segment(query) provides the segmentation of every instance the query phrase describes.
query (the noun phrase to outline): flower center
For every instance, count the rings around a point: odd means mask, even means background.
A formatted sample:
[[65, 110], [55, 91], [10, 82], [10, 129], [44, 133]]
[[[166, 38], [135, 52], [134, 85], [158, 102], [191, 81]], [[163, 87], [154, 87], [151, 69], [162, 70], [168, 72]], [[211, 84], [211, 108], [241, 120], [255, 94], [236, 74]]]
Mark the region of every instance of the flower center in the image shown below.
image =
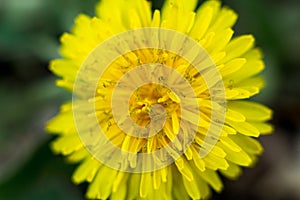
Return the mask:
[[[178, 91], [174, 92], [163, 84], [159, 84], [157, 82], [145, 83], [141, 85], [133, 90], [127, 88], [139, 81], [147, 77], [142, 77], [138, 74], [130, 74], [131, 70], [135, 69], [141, 66], [153, 63], [160, 64], [171, 70], [176, 70], [178, 74], [191, 84], [195, 81], [193, 78], [196, 73], [195, 68], [186, 60], [179, 56], [165, 50], [153, 49], [141, 49], [133, 51], [119, 57], [110, 65], [102, 75], [98, 83], [98, 88], [95, 96], [98, 101], [95, 104], [98, 120], [101, 127], [108, 139], [117, 146], [126, 151], [138, 153], [141, 152], [152, 152], [162, 148], [170, 143], [176, 136], [180, 129], [181, 114], [180, 99], [178, 95]], [[121, 117], [117, 119], [114, 115], [111, 103], [113, 99], [114, 90], [118, 87], [119, 81], [127, 75], [126, 83], [127, 87], [119, 87], [121, 96], [116, 97], [120, 99], [124, 98], [125, 100], [122, 104], [117, 105], [117, 110], [124, 110], [128, 105], [128, 117]], [[159, 83], [163, 83], [171, 80], [164, 80], [174, 76], [170, 76], [167, 71], [152, 75]], [[149, 128], [141, 133], [135, 133], [135, 126], [141, 129]], [[183, 149], [179, 141], [176, 143], [179, 149]], [[130, 95], [126, 102], [125, 95]], [[130, 124], [128, 118], [131, 120]], [[122, 124], [123, 128], [119, 125]]]
[[[180, 111], [179, 109], [178, 98], [176, 100], [176, 95], [167, 88], [161, 85], [155, 84], [147, 84], [140, 87], [136, 90], [134, 92], [130, 99], [129, 104], [129, 109], [130, 115], [133, 121], [137, 124], [141, 126], [146, 126], [150, 123], [151, 119], [158, 119], [162, 118], [165, 112], [169, 118], [172, 112]], [[170, 97], [171, 97], [177, 101], [172, 100]]]

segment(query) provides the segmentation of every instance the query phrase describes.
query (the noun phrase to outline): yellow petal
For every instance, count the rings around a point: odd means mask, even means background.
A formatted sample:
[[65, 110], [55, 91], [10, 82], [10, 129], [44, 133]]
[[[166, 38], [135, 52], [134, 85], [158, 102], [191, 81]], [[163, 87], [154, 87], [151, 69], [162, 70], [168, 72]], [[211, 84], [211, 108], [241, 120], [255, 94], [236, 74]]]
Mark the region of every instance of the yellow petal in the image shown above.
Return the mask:
[[60, 79], [62, 80], [57, 80], [56, 83], [57, 86], [64, 88], [67, 90], [72, 92], [73, 90], [73, 86], [74, 82], [67, 79]]
[[96, 7], [96, 12], [100, 19], [106, 21], [104, 22], [108, 22], [114, 29], [116, 29], [121, 32], [121, 31], [125, 29], [122, 22], [122, 12], [119, 11], [122, 10], [122, 7], [126, 9], [127, 7], [127, 6], [123, 4], [126, 2], [119, 0], [112, 1], [108, 0], [103, 0], [99, 2]]
[[91, 20], [92, 19], [88, 16], [84, 14], [80, 14], [76, 17], [75, 21], [75, 25], [72, 29], [72, 32], [76, 35], [89, 35], [89, 29], [86, 27], [89, 27]]
[[227, 28], [228, 28], [232, 27], [235, 23], [237, 19], [238, 16], [237, 15], [234, 11], [228, 8], [222, 8], [221, 10], [216, 17], [216, 19], [212, 25], [209, 29], [209, 31], [212, 31], [217, 33]]
[[257, 140], [250, 137], [239, 134], [235, 135], [228, 136], [233, 140], [233, 141], [240, 145], [246, 152], [250, 154], [254, 154], [258, 155], [262, 153], [263, 149], [263, 148], [259, 142]]
[[208, 169], [207, 168], [204, 172], [198, 171], [198, 172], [202, 179], [204, 179], [215, 191], [220, 192], [222, 190], [223, 186], [222, 182], [221, 182], [220, 178], [216, 172], [212, 170]]
[[259, 92], [259, 88], [255, 87], [233, 87], [235, 88], [226, 87], [225, 90], [226, 95], [226, 99], [231, 100], [244, 99], [249, 98], [254, 95], [258, 93]]
[[147, 27], [150, 26], [151, 22], [152, 13], [151, 12], [151, 5], [148, 1], [144, 0], [132, 0], [132, 5], [136, 5], [135, 9], [137, 10], [139, 17], [141, 20], [142, 25], [143, 27]]
[[231, 162], [227, 162], [229, 163], [229, 167], [225, 170], [220, 170], [221, 174], [230, 179], [235, 180], [241, 175], [242, 171], [241, 167], [240, 167], [237, 165]]
[[[229, 77], [226, 77], [224, 81], [229, 83], [230, 82], [238, 82], [242, 80], [253, 76], [261, 72], [265, 67], [265, 65], [263, 61], [259, 59], [253, 59], [244, 57], [247, 59], [247, 63], [243, 66], [237, 71]], [[253, 51], [252, 49], [251, 51]], [[255, 51], [257, 51], [256, 49]]]
[[[168, 180], [168, 182], [162, 184], [160, 188], [156, 191], [155, 190], [153, 196], [148, 198], [149, 199], [166, 200], [172, 200], [173, 195], [172, 194], [173, 186], [172, 181], [173, 183], [173, 179], [169, 179], [171, 180]], [[169, 177], [171, 177], [171, 172], [170, 175]]]
[[213, 8], [209, 7], [203, 7], [203, 8], [198, 10], [196, 15], [194, 25], [191, 30], [189, 34], [189, 36], [198, 40], [201, 40], [204, 35], [206, 32], [211, 22], [213, 15]]
[[252, 125], [258, 129], [260, 133], [264, 135], [272, 133], [274, 131], [274, 127], [270, 124], [269, 123], [257, 122], [248, 122]]
[[151, 24], [151, 27], [160, 27], [160, 22], [161, 24], [160, 17], [160, 11], [159, 10], [155, 10], [153, 16]]
[[229, 148], [233, 151], [237, 152], [241, 151], [241, 150], [240, 146], [233, 141], [228, 137], [223, 137], [225, 138], [221, 138], [220, 141], [220, 142]]
[[71, 134], [73, 135], [68, 135], [62, 136], [58, 138], [54, 141], [51, 144], [52, 149], [54, 152], [61, 153], [64, 155], [68, 155], [84, 147], [78, 135], [74, 134], [75, 135]]
[[123, 22], [129, 29], [133, 29], [142, 27], [141, 17], [140, 19], [139, 16], [136, 10], [132, 8], [128, 8], [128, 11], [130, 14], [128, 18], [124, 18]]
[[88, 190], [86, 194], [86, 197], [90, 199], [107, 199], [111, 194], [112, 190], [112, 186], [115, 178], [118, 172], [119, 171], [106, 167], [105, 165], [101, 165], [103, 166], [99, 169], [97, 174], [95, 178], [90, 184], [88, 188]]
[[71, 163], [76, 163], [81, 161], [91, 155], [89, 153], [85, 148], [82, 148], [74, 152], [67, 157], [67, 160]]
[[195, 180], [196, 179], [190, 180], [186, 179], [186, 177], [184, 176], [181, 178], [183, 179], [183, 183], [187, 192], [192, 199], [199, 199], [201, 198], [200, 193], [199, 187], [200, 187]]
[[172, 168], [173, 180], [173, 182], [177, 184], [174, 184], [173, 189], [173, 194], [175, 199], [180, 199], [184, 200], [186, 199], [190, 199], [188, 195], [186, 189], [185, 191], [185, 187], [183, 183], [181, 174], [177, 171], [177, 170], [176, 167]]
[[201, 187], [199, 187], [200, 194], [202, 199], [210, 199], [211, 195], [211, 190], [209, 186], [203, 179], [199, 177], [199, 178], [196, 179], [197, 185]]
[[272, 114], [272, 110], [261, 104], [253, 102], [247, 101], [229, 101], [227, 104], [228, 108], [237, 112], [242, 113], [242, 115], [246, 117], [247, 120], [252, 121], [263, 121], [271, 119]]
[[163, 182], [166, 183], [167, 181], [167, 177], [169, 173], [168, 169], [169, 170], [168, 168], [163, 168], [159, 171], [161, 172], [161, 177]]
[[257, 77], [253, 77], [245, 79], [235, 85], [235, 87], [240, 88], [242, 88], [248, 90], [251, 94], [251, 96], [255, 94], [256, 94], [255, 90], [249, 89], [252, 88], [257, 88], [258, 90], [258, 91], [264, 87], [265, 86], [265, 82], [263, 77], [259, 76], [255, 76]]
[[234, 39], [229, 43], [225, 49], [226, 53], [226, 58], [225, 56], [224, 62], [226, 62], [234, 58], [240, 57], [242, 55], [252, 48], [254, 44], [254, 37], [251, 35], [242, 35], [244, 36], [240, 36]]
[[226, 63], [221, 67], [220, 66], [219, 70], [222, 75], [222, 77], [224, 77], [228, 76], [233, 73], [237, 71], [246, 63], [246, 59], [242, 58], [237, 58], [235, 59], [234, 59]]
[[162, 10], [163, 16], [163, 20], [167, 19], [171, 17], [177, 17], [171, 15], [172, 13], [172, 9], [174, 9], [174, 8], [179, 10], [178, 16], [182, 16], [182, 14], [191, 13], [189, 12], [194, 11], [195, 8], [197, 3], [197, 0], [183, 1], [185, 0], [166, 0], [164, 3]]
[[230, 127], [231, 126], [223, 125], [223, 131], [230, 135], [232, 134], [236, 134], [236, 130]]
[[115, 192], [119, 192], [117, 191], [121, 188], [119, 187], [122, 187], [122, 183], [126, 182], [128, 180], [129, 174], [121, 171], [119, 171], [118, 174], [115, 179], [113, 183], [112, 190], [113, 194]]
[[168, 120], [165, 124], [165, 127], [163, 128], [164, 132], [166, 135], [176, 147], [180, 152], [182, 149], [182, 145], [179, 139], [178, 138], [177, 136], [176, 138], [177, 133], [173, 131], [173, 129], [171, 123], [170, 124]]
[[188, 1], [180, 0], [183, 2], [182, 5], [183, 6], [185, 11], [187, 12], [194, 11], [194, 9], [195, 9], [198, 2], [198, 0], [192, 0]]
[[249, 157], [250, 156], [243, 151], [239, 151], [241, 152], [228, 153], [226, 157], [226, 159], [228, 159], [230, 161], [242, 166], [250, 166], [253, 162], [253, 160]]
[[196, 16], [194, 25], [189, 35], [197, 40], [201, 40], [203, 36], [207, 33], [208, 27], [209, 29], [210, 24], [212, 24], [218, 13], [221, 5], [220, 1], [205, 1], [199, 8], [196, 13]]
[[246, 117], [242, 114], [239, 112], [232, 109], [227, 109], [226, 114], [226, 119], [232, 120], [233, 121], [237, 121], [241, 122], [246, 120]]
[[157, 170], [153, 172], [153, 187], [156, 191], [157, 190], [160, 188], [161, 183], [161, 179], [160, 170]]
[[203, 171], [205, 170], [205, 164], [203, 160], [200, 156], [200, 152], [195, 149], [194, 144], [193, 146], [192, 144], [191, 149], [193, 153], [193, 159], [194, 163], [198, 170]]
[[177, 94], [171, 91], [168, 91], [167, 94], [170, 99], [177, 103], [180, 103], [180, 99], [177, 95]]
[[[233, 99], [239, 95], [240, 94], [239, 91], [231, 88], [225, 88], [226, 99]], [[246, 96], [245, 98], [247, 98]]]
[[187, 181], [192, 181], [194, 179], [193, 174], [187, 161], [186, 162], [184, 158], [180, 158], [176, 160], [175, 163], [178, 169], [182, 175]]
[[176, 112], [173, 112], [172, 115], [172, 123], [173, 131], [176, 135], [179, 131], [179, 127], [180, 129], [179, 125], [180, 127], [178, 117]]
[[147, 173], [142, 173], [141, 175], [140, 190], [139, 195], [140, 193], [140, 197], [144, 198], [147, 197], [150, 192], [151, 192], [153, 187], [151, 174], [149, 172]]
[[75, 129], [76, 131], [75, 125], [73, 119], [73, 113], [71, 111], [65, 112], [61, 113], [47, 123], [46, 130], [51, 133], [58, 133], [69, 134], [73, 132], [69, 130], [74, 130], [73, 134], [76, 133]]
[[56, 75], [67, 78], [70, 80], [74, 81], [76, 77], [77, 73], [77, 71], [79, 67], [72, 62], [71, 60], [61, 59], [56, 59], [58, 60], [53, 60], [50, 64], [50, 70], [56, 74]]
[[139, 195], [140, 179], [141, 175], [136, 173], [132, 173], [134, 174], [131, 174], [128, 180], [129, 180], [128, 187], [128, 189], [127, 193], [128, 191], [127, 199], [138, 199]]
[[226, 160], [226, 159], [213, 155], [215, 154], [210, 153], [208, 154], [204, 157], [204, 161], [207, 168], [209, 168], [213, 170], [221, 169], [225, 169], [224, 170], [228, 168], [228, 164]]
[[118, 187], [118, 190], [117, 191], [113, 191], [110, 197], [111, 200], [115, 200], [126, 199], [127, 191], [128, 188], [127, 183], [128, 179], [126, 178], [122, 178], [122, 179]]
[[[216, 52], [211, 52], [210, 55], [211, 58], [214, 62], [216, 66], [223, 64], [222, 62], [221, 62], [224, 57], [225, 59], [226, 53], [223, 51], [220, 52], [218, 51]], [[213, 41], [212, 44], [213, 45], [214, 45]], [[212, 49], [214, 49], [213, 47]]]
[[72, 34], [66, 33], [65, 33], [61, 36], [61, 40], [60, 38], [62, 44], [60, 48], [60, 53], [66, 58], [68, 58], [74, 60], [74, 63], [78, 63], [78, 66], [80, 66], [86, 57], [91, 51], [95, 46], [89, 38], [81, 38]]
[[[211, 57], [214, 58], [213, 55], [214, 52], [218, 52], [223, 50], [225, 47], [230, 41], [232, 37], [234, 32], [231, 28], [227, 28], [215, 36], [212, 41], [210, 46], [207, 49], [208, 52], [211, 52]], [[214, 59], [216, 65], [218, 65], [218, 60]], [[225, 58], [226, 53], [224, 52], [223, 53]], [[219, 60], [221, 60], [220, 58]]]
[[250, 166], [253, 162], [253, 161], [249, 156], [249, 155], [242, 150], [238, 152], [232, 150], [227, 146], [223, 144], [219, 144], [219, 146], [223, 148], [223, 149], [226, 153], [227, 154], [226, 157], [227, 160], [239, 165], [244, 166]]
[[184, 153], [187, 159], [188, 160], [192, 160], [193, 158], [193, 154], [190, 148], [189, 149], [188, 147]]
[[223, 149], [218, 146], [218, 142], [211, 150], [211, 152], [212, 154], [221, 158], [225, 158], [226, 154]]
[[239, 132], [247, 136], [249, 136], [258, 137], [260, 133], [258, 129], [250, 124], [251, 123], [245, 122], [237, 122], [231, 121], [227, 123]]
[[74, 183], [78, 184], [84, 181], [89, 180], [87, 181], [92, 181], [102, 164], [98, 161], [93, 158], [87, 158], [84, 162], [79, 165], [72, 176], [72, 179]]

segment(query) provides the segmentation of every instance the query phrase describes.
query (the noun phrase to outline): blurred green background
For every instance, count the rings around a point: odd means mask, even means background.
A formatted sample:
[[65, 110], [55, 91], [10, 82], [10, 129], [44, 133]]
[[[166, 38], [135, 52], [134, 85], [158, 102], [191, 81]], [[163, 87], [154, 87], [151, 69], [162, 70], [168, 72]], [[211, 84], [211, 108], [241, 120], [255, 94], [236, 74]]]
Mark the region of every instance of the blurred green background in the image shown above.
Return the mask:
[[[64, 32], [69, 31], [73, 24], [74, 17], [79, 13], [94, 14], [94, 4], [98, 1], [92, 0], [0, 0], [0, 114], [0, 200], [32, 200], [36, 199], [77, 200], [83, 199], [87, 184], [76, 186], [70, 180], [72, 172], [76, 166], [67, 164], [61, 156], [54, 155], [49, 148], [49, 142], [54, 139], [45, 133], [44, 128], [46, 122], [58, 112], [60, 104], [71, 98], [71, 94], [59, 88], [54, 85], [56, 77], [49, 72], [48, 67], [49, 60], [58, 57], [59, 36]], [[256, 38], [256, 42], [264, 51], [267, 68], [263, 73], [267, 81], [267, 87], [255, 99], [268, 105], [274, 110], [275, 135], [265, 136], [260, 139], [265, 147], [265, 152], [255, 168], [245, 170], [241, 178], [237, 181], [231, 181], [225, 180], [225, 191], [220, 194], [214, 194], [213, 199], [280, 199], [295, 200], [300, 199], [300, 72], [300, 1], [262, 0], [224, 0], [224, 4], [229, 6], [239, 13], [239, 19], [235, 29], [237, 34], [253, 33]], [[153, 2], [153, 8], [159, 8], [163, 1], [159, 0]]]

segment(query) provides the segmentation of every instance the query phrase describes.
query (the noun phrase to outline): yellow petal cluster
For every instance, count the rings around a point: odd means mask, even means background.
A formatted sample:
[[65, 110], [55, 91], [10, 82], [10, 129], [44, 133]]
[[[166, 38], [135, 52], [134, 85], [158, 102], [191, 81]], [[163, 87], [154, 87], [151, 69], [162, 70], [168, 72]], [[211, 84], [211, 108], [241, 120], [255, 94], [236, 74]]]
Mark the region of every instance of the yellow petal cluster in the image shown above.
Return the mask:
[[[151, 172], [134, 174], [115, 170], [108, 167], [96, 159], [88, 152], [78, 136], [74, 120], [71, 101], [61, 106], [60, 113], [47, 124], [48, 132], [58, 135], [57, 139], [52, 143], [53, 152], [65, 155], [70, 162], [80, 163], [72, 178], [75, 183], [90, 182], [86, 196], [90, 199], [175, 199], [208, 199], [211, 195], [211, 188], [218, 192], [224, 188], [219, 174], [231, 179], [236, 179], [241, 173], [241, 167], [248, 167], [253, 165], [264, 149], [256, 138], [262, 135], [271, 133], [273, 128], [266, 121], [271, 119], [272, 111], [265, 106], [247, 99], [259, 93], [264, 86], [264, 79], [258, 74], [265, 68], [261, 51], [255, 47], [253, 35], [245, 35], [233, 37], [234, 32], [232, 28], [237, 19], [237, 14], [229, 8], [222, 6], [220, 1], [214, 0], [207, 0], [196, 10], [197, 0], [166, 0], [161, 10], [151, 11], [151, 3], [145, 0], [102, 0], [96, 6], [96, 16], [92, 18], [81, 13], [76, 19], [71, 33], [65, 33], [61, 38], [61, 59], [53, 60], [50, 65], [51, 71], [61, 78], [57, 81], [57, 85], [72, 92], [77, 73], [85, 59], [94, 48], [102, 42], [114, 35], [127, 30], [145, 27], [160, 27], [175, 30], [189, 36], [199, 43], [208, 53], [216, 65], [223, 79], [227, 102], [225, 122], [220, 136], [213, 149], [203, 159], [198, 155], [210, 122], [211, 108], [213, 103], [202, 79], [198, 77], [182, 62], [172, 62], [173, 55], [169, 52], [156, 52], [150, 49], [141, 51], [131, 52], [135, 58], [128, 56], [130, 61], [137, 61], [145, 63], [155, 60], [159, 63], [167, 62], [183, 74], [191, 76], [191, 85], [197, 95], [200, 108], [201, 123], [193, 142], [181, 157], [172, 164], [164, 168]], [[98, 124], [107, 131], [107, 137], [116, 138], [115, 144], [126, 150], [138, 153], [143, 151], [150, 152], [160, 148], [174, 138], [174, 133], [178, 133], [179, 125], [178, 97], [163, 87], [152, 85], [140, 89], [138, 94], [132, 95], [140, 98], [132, 98], [130, 102], [132, 117], [138, 124], [147, 124], [149, 117], [146, 113], [153, 102], [165, 103], [168, 115], [168, 119], [161, 134], [152, 138], [138, 140], [123, 133], [118, 128], [113, 126], [113, 121]], [[108, 95], [112, 87], [107, 80], [114, 81], [121, 76], [122, 69], [118, 69], [118, 64], [129, 61], [120, 58], [107, 70], [97, 94]], [[111, 108], [98, 99], [98, 110], [106, 110]], [[98, 116], [99, 121], [108, 116], [100, 112]], [[133, 67], [139, 63], [124, 63]]]

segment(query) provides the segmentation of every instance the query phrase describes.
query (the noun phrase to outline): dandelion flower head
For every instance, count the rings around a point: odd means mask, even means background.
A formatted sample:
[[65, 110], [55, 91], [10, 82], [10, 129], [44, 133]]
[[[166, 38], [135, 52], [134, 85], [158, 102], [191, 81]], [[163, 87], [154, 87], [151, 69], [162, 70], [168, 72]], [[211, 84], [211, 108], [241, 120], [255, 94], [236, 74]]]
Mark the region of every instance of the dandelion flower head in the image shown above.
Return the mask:
[[216, 0], [207, 0], [197, 8], [197, 0], [166, 0], [161, 10], [152, 11], [151, 2], [144, 0], [101, 0], [96, 7], [96, 16], [92, 17], [82, 14], [77, 17], [71, 33], [65, 33], [61, 38], [60, 59], [53, 60], [50, 65], [50, 69], [61, 78], [57, 81], [57, 85], [72, 92], [73, 100], [62, 105], [60, 113], [47, 124], [47, 131], [58, 136], [52, 144], [53, 151], [65, 155], [68, 161], [79, 164], [72, 177], [76, 184], [88, 182], [87, 199], [209, 199], [213, 190], [220, 192], [224, 189], [220, 176], [235, 180], [240, 175], [243, 167], [253, 166], [264, 149], [256, 138], [272, 132], [272, 126], [266, 122], [271, 118], [272, 111], [265, 106], [247, 99], [259, 93], [264, 86], [264, 80], [259, 74], [264, 68], [262, 52], [254, 44], [255, 40], [252, 35], [233, 36], [234, 32], [232, 28], [238, 18], [236, 13]]

